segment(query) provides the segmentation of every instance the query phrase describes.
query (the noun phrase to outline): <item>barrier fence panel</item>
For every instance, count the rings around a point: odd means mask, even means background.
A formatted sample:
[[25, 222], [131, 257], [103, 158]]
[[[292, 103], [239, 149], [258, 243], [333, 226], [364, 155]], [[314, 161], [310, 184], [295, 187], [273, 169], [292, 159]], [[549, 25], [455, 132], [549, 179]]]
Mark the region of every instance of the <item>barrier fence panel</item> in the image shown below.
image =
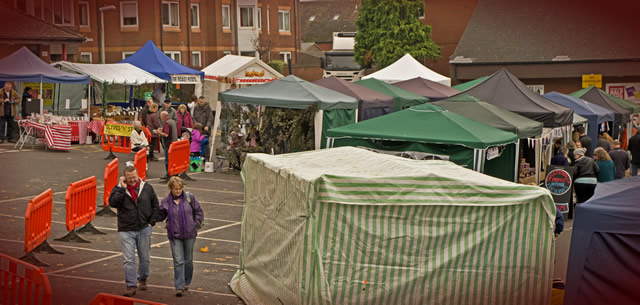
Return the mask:
[[136, 304], [159, 305], [167, 305], [163, 303], [159, 303], [151, 301], [144, 300], [121, 296], [111, 294], [103, 293], [99, 293], [88, 305], [132, 305]]
[[113, 188], [117, 185], [119, 181], [118, 177], [119, 173], [119, 160], [120, 159], [116, 158], [109, 163], [105, 168], [104, 179], [103, 209], [95, 214], [98, 216], [109, 216], [114, 217], [118, 215], [109, 207], [108, 199]]
[[95, 216], [97, 191], [96, 180], [95, 176], [90, 177], [70, 184], [65, 197], [66, 205], [66, 226], [69, 233], [65, 236], [55, 240], [62, 241], [70, 241], [90, 243], [77, 235], [75, 230], [77, 227], [85, 225], [76, 231], [82, 233], [106, 234], [96, 229], [91, 223]]
[[187, 180], [195, 180], [186, 175], [189, 168], [190, 156], [190, 145], [189, 140], [182, 140], [171, 143], [169, 150], [168, 157], [168, 172], [170, 176], [172, 176], [180, 174], [180, 177]]
[[0, 296], [1, 304], [20, 304], [18, 305], [27, 304], [50, 305], [52, 292], [48, 278], [43, 269], [19, 260], [2, 253], [0, 253], [0, 279], [2, 279], [2, 287], [0, 290]]
[[49, 266], [39, 260], [34, 256], [33, 252], [45, 252], [53, 254], [64, 254], [54, 249], [48, 244], [47, 239], [50, 235], [51, 229], [53, 202], [53, 191], [49, 189], [29, 201], [25, 215], [25, 229], [24, 250], [26, 255], [19, 259], [38, 266]]
[[135, 154], [134, 161], [134, 167], [136, 168], [139, 178], [143, 180], [144, 181], [146, 181], [147, 163], [147, 149], [145, 148], [140, 150]]

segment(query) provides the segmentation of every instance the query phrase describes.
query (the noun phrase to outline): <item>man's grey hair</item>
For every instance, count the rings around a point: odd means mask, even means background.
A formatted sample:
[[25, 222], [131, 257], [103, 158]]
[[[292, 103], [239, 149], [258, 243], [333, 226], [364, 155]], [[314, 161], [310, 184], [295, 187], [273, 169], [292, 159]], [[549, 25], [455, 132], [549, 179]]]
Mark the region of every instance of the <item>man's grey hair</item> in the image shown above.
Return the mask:
[[142, 125], [140, 121], [134, 121], [133, 124], [134, 128], [142, 127]]
[[161, 117], [168, 117], [169, 115], [167, 111], [162, 111], [161, 113]]

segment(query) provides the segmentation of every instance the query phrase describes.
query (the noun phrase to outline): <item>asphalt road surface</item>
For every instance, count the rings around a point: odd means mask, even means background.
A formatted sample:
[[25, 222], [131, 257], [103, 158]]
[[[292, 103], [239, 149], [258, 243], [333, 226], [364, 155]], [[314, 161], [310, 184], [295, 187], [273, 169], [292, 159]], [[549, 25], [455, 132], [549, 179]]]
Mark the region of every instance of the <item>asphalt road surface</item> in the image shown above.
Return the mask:
[[[67, 233], [65, 223], [65, 194], [69, 183], [93, 176], [97, 178], [99, 211], [102, 207], [104, 168], [110, 160], [103, 160], [108, 154], [97, 145], [73, 145], [70, 152], [31, 150], [15, 151], [12, 144], [0, 144], [0, 252], [16, 257], [24, 256], [24, 217], [28, 201], [49, 188], [54, 192], [53, 220], [51, 234], [48, 241], [54, 248], [66, 254], [60, 255], [36, 253], [36, 257], [50, 266], [44, 268], [51, 283], [53, 293], [52, 304], [88, 304], [97, 293], [102, 292], [120, 295], [125, 291], [120, 245], [115, 217], [96, 217], [92, 224], [107, 235], [81, 234], [92, 243], [74, 243], [53, 241]], [[243, 186], [238, 175], [200, 172], [189, 174], [197, 181], [187, 182], [185, 189], [194, 194], [201, 203], [205, 214], [205, 225], [200, 231], [195, 245], [194, 262], [194, 277], [190, 290], [181, 298], [174, 296], [172, 256], [163, 222], [153, 228], [149, 285], [149, 291], [137, 291], [136, 298], [171, 304], [240, 304], [244, 303], [229, 288], [228, 283], [237, 269], [243, 201]], [[160, 200], [169, 193], [166, 183], [161, 183], [158, 178], [164, 175], [164, 161], [150, 162], [148, 178]], [[117, 154], [121, 173], [126, 161], [133, 161], [133, 155]], [[206, 247], [207, 253], [199, 250]]]
[[[52, 304], [88, 304], [95, 295], [101, 292], [121, 295], [125, 289], [119, 238], [117, 234], [116, 218], [97, 216], [93, 224], [107, 235], [80, 235], [92, 242], [87, 244], [53, 241], [67, 233], [65, 225], [65, 194], [69, 183], [93, 176], [97, 177], [98, 193], [96, 200], [102, 207], [104, 168], [110, 160], [103, 160], [108, 155], [97, 145], [73, 145], [70, 152], [47, 151], [27, 149], [20, 151], [13, 149], [13, 144], [0, 144], [0, 251], [14, 257], [24, 256], [24, 216], [29, 200], [51, 187], [54, 193], [53, 225], [48, 242], [56, 249], [66, 254], [60, 255], [37, 253], [36, 257], [50, 266], [44, 268], [52, 285], [53, 295]], [[185, 189], [193, 193], [202, 204], [205, 214], [205, 226], [200, 231], [196, 243], [194, 257], [194, 277], [190, 291], [180, 298], [174, 296], [172, 258], [164, 224], [156, 225], [152, 232], [151, 267], [148, 291], [138, 291], [134, 297], [169, 304], [240, 304], [244, 303], [229, 288], [228, 283], [238, 267], [241, 223], [243, 203], [243, 187], [240, 177], [232, 174], [199, 172], [189, 174], [198, 181], [187, 182]], [[564, 233], [557, 239], [555, 273], [554, 278], [565, 278], [569, 248], [572, 222], [568, 220]], [[160, 182], [158, 178], [164, 175], [164, 160], [149, 164], [148, 179], [161, 199], [169, 193], [166, 184]], [[119, 158], [121, 173], [126, 161], [133, 161], [133, 155], [116, 154]], [[200, 252], [205, 246], [209, 252]]]

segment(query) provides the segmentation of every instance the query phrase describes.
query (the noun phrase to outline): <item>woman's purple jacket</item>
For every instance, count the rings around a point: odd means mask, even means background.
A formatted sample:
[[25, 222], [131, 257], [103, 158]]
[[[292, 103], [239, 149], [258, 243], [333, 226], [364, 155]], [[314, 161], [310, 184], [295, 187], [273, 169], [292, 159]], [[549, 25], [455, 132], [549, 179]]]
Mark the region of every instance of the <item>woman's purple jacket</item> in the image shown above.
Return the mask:
[[[160, 205], [160, 211], [157, 220], [158, 222], [166, 220], [167, 222], [167, 231], [169, 239], [189, 239], [197, 236], [197, 228], [204, 219], [204, 213], [199, 203], [193, 194], [190, 193], [191, 199], [191, 204], [187, 201], [186, 192], [183, 191], [180, 197], [180, 204], [176, 205], [173, 201], [173, 198], [171, 192], [162, 201]], [[195, 209], [195, 220], [194, 215], [191, 206]], [[170, 213], [169, 209], [174, 209]], [[184, 219], [180, 216], [184, 215]]]

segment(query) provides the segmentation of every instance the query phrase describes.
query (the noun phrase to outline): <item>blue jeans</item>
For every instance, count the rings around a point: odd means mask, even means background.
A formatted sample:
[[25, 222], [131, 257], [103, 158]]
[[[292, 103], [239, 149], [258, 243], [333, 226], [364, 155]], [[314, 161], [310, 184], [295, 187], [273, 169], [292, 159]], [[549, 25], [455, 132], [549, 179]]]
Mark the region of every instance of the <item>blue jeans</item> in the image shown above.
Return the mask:
[[[119, 232], [123, 256], [126, 287], [133, 287], [137, 286], [137, 281], [148, 278], [149, 274], [150, 254], [150, 246], [152, 229], [151, 225], [138, 231], [133, 231]], [[138, 275], [136, 278], [136, 267], [135, 254], [137, 248], [139, 262]]]
[[640, 165], [635, 163], [631, 163], [630, 172], [630, 176], [632, 177], [637, 176], [639, 167]]
[[188, 239], [175, 239], [170, 243], [172, 252], [174, 268], [174, 285], [177, 290], [184, 290], [184, 286], [189, 286], [192, 280], [193, 272], [193, 254], [196, 237]]

